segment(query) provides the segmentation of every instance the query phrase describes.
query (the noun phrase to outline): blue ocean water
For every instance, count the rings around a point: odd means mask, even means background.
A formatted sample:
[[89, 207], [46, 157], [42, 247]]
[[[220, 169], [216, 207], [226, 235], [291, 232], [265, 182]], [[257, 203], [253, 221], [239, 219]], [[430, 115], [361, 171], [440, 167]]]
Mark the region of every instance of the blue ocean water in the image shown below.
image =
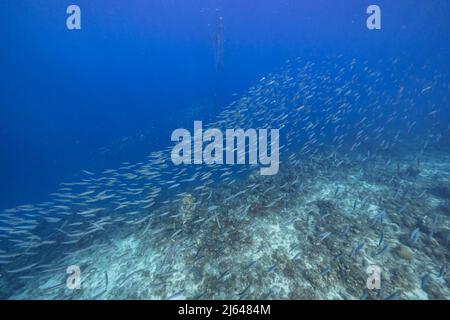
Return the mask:
[[[1, 58], [1, 131], [1, 180], [6, 181], [1, 188], [1, 207], [5, 208], [24, 203], [41, 200], [62, 180], [73, 177], [82, 169], [101, 169], [126, 160], [137, 160], [151, 151], [167, 145], [170, 132], [186, 123], [186, 115], [213, 116], [214, 110], [210, 108], [214, 93], [214, 52], [213, 39], [219, 17], [223, 17], [223, 67], [220, 73], [219, 107], [233, 101], [232, 93], [244, 91], [252, 82], [280, 66], [287, 59], [299, 56], [312, 59], [337, 54], [375, 61], [388, 57], [404, 57], [407, 62], [426, 62], [448, 72], [448, 3], [444, 1], [379, 1], [383, 9], [383, 30], [371, 33], [365, 26], [366, 10], [371, 1], [337, 1], [331, 5], [328, 1], [249, 1], [245, 3], [221, 1], [194, 1], [184, 4], [179, 1], [132, 1], [125, 5], [120, 1], [100, 1], [94, 4], [82, 0], [77, 3], [83, 10], [83, 26], [81, 32], [69, 32], [65, 24], [67, 3], [41, 1], [5, 2], [1, 4], [2, 43]], [[148, 135], [145, 142], [113, 157], [102, 157], [99, 149], [110, 145], [124, 137], [135, 137], [140, 131]]]
[[[442, 230], [426, 229], [427, 233], [436, 232], [441, 251], [431, 258], [438, 269], [448, 263], [448, 232], [450, 117], [449, 103], [450, 3], [446, 0], [412, 1], [287, 0], [283, 1], [185, 1], [165, 0], [97, 1], [77, 0], [72, 2], [35, 0], [31, 1], [3, 1], [0, 5], [0, 136], [0, 208], [6, 210], [0, 225], [3, 229], [0, 265], [5, 283], [0, 285], [1, 298], [41, 298], [32, 283], [35, 273], [21, 274], [40, 266], [51, 271], [65, 253], [49, 257], [36, 250], [33, 236], [57, 246], [63, 240], [53, 236], [73, 223], [73, 235], [92, 231], [89, 227], [77, 229], [77, 221], [52, 213], [57, 208], [74, 215], [84, 213], [91, 224], [124, 230], [123, 220], [107, 213], [98, 221], [90, 216], [97, 207], [85, 200], [56, 203], [50, 194], [59, 192], [63, 182], [86, 181], [93, 173], [97, 179], [104, 170], [130, 167], [130, 172], [147, 174], [146, 162], [150, 153], [165, 150], [163, 155], [170, 156], [171, 134], [177, 128], [193, 129], [194, 120], [213, 123], [262, 127], [275, 124], [284, 125], [280, 140], [290, 151], [280, 155], [293, 166], [280, 166], [277, 184], [282, 189], [288, 184], [290, 189], [282, 194], [285, 210], [291, 213], [310, 210], [301, 206], [317, 201], [318, 213], [327, 215], [344, 206], [319, 197], [355, 188], [353, 180], [360, 174], [371, 182], [379, 178], [388, 181], [388, 187], [371, 185], [374, 195], [359, 190], [357, 203], [370, 215], [385, 210], [390, 216], [406, 210], [412, 214], [425, 208], [414, 208], [423, 190], [434, 197], [426, 209], [439, 212]], [[177, 203], [175, 190], [184, 173], [161, 167], [159, 181], [162, 189], [155, 221], [139, 215], [127, 225], [145, 221], [144, 230], [156, 230], [152, 238], [157, 244], [159, 225], [173, 239], [181, 235], [187, 244], [192, 238], [185, 219], [179, 227], [163, 221], [165, 214], [176, 215], [200, 206], [210, 215], [215, 206], [226, 207], [234, 190], [216, 197], [207, 194], [202, 202], [193, 195], [183, 195]], [[202, 294], [207, 298], [237, 298], [234, 288], [217, 289], [211, 284], [197, 292], [194, 285], [184, 287], [175, 280], [161, 288], [141, 290], [135, 286], [125, 287], [126, 277], [120, 268], [109, 273], [110, 285], [118, 288], [105, 290], [106, 298], [167, 298], [183, 290], [177, 298], [190, 298]], [[97, 195], [115, 194], [112, 201], [101, 208], [109, 210], [134, 200], [134, 192], [161, 192], [138, 179], [118, 184], [106, 176], [106, 185], [100, 185], [102, 180], [89, 181], [86, 190], [76, 190], [81, 194], [94, 190]], [[223, 180], [223, 175], [213, 183], [201, 172], [199, 184], [186, 189], [215, 186], [219, 190], [242, 183], [255, 194], [250, 213], [271, 209], [274, 205], [259, 188], [264, 183], [251, 176], [247, 182]], [[338, 289], [330, 293], [315, 288], [314, 282], [299, 295], [275, 273], [274, 277], [286, 286], [282, 289], [250, 289], [248, 298], [259, 298], [270, 293], [273, 298], [343, 298]], [[431, 241], [406, 248], [404, 237], [418, 226], [423, 234], [426, 223], [416, 217], [391, 220], [403, 234], [386, 236], [390, 240], [401, 239], [399, 246], [390, 245], [408, 260], [410, 250], [421, 252], [437, 244]], [[412, 284], [398, 284], [406, 298], [448, 298], [448, 279], [433, 282], [433, 287], [443, 287], [425, 295], [415, 292]], [[381, 8], [382, 30], [368, 30], [366, 7], [375, 3]], [[81, 7], [81, 30], [68, 30], [66, 9], [71, 3]], [[39, 232], [28, 234], [29, 225], [22, 226], [8, 214], [33, 211], [32, 224]], [[83, 235], [76, 249], [91, 248], [96, 238]], [[193, 273], [205, 281], [214, 276], [203, 266]], [[339, 156], [348, 167], [347, 181], [333, 175], [341, 172]], [[314, 196], [301, 202], [297, 181]], [[324, 252], [324, 260], [309, 262], [319, 271], [330, 263]], [[313, 236], [329, 229], [306, 223]], [[302, 105], [309, 110], [304, 124], [292, 117], [303, 112]], [[134, 203], [128, 213], [145, 211], [147, 206]], [[288, 246], [286, 256], [296, 253], [288, 239], [277, 239]], [[27, 284], [10, 286], [17, 273]], [[263, 220], [252, 226], [255, 230], [273, 222]], [[335, 159], [338, 167], [330, 169], [325, 159]], [[131, 194], [117, 196], [118, 187], [127, 189]], [[75, 298], [93, 298], [92, 291], [87, 291]], [[354, 214], [353, 201], [349, 200], [347, 214]], [[337, 255], [344, 246], [336, 243], [332, 251]], [[219, 280], [229, 268], [217, 269]], [[288, 178], [304, 169], [304, 177]], [[123, 231], [127, 236], [136, 237], [137, 231]], [[273, 260], [280, 264], [283, 258], [280, 252]], [[71, 298], [68, 292], [51, 298]], [[282, 275], [296, 272], [285, 266]], [[230, 176], [242, 177], [240, 168]], [[348, 146], [347, 152], [335, 151], [342, 146]], [[425, 263], [430, 254], [416, 259]], [[189, 166], [187, 172], [194, 175], [197, 171]], [[322, 187], [314, 185], [329, 177]], [[416, 184], [415, 168], [421, 172]], [[310, 237], [298, 243], [313, 243]], [[165, 265], [179, 266], [163, 259]], [[301, 69], [308, 75], [297, 77]], [[392, 203], [382, 205], [392, 195]], [[364, 290], [350, 292], [355, 297]], [[302, 260], [313, 259], [302, 253]], [[17, 252], [23, 260], [15, 261]], [[25, 253], [33, 252], [29, 261]], [[149, 183], [156, 179], [150, 174]], [[297, 136], [297, 130], [306, 130]]]

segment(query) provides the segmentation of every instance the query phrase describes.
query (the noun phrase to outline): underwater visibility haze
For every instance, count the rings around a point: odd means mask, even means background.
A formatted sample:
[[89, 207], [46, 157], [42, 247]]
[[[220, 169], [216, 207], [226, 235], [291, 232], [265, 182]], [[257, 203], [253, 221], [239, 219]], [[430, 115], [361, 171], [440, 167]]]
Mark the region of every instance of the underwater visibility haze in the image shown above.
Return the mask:
[[358, 0], [209, 1], [205, 0], [9, 1], [0, 2], [0, 299], [232, 299], [373, 299], [449, 299], [450, 215], [450, 2], [446, 0]]

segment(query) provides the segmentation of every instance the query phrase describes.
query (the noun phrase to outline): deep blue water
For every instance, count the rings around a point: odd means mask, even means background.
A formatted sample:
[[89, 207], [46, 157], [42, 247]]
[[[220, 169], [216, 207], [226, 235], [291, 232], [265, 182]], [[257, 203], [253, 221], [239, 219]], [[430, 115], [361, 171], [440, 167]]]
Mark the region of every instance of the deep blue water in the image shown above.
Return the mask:
[[[55, 190], [60, 182], [77, 178], [82, 169], [94, 171], [116, 166], [123, 161], [139, 161], [151, 151], [170, 144], [170, 134], [175, 128], [192, 125], [193, 119], [204, 120], [211, 118], [223, 107], [234, 100], [233, 93], [241, 93], [261, 77], [281, 67], [286, 60], [301, 57], [308, 61], [319, 61], [335, 54], [367, 61], [376, 66], [379, 61], [397, 57], [401, 64], [430, 65], [448, 76], [450, 51], [449, 26], [450, 1], [444, 0], [351, 1], [347, 0], [326, 1], [320, 0], [265, 1], [191, 1], [151, 0], [59, 1], [37, 0], [16, 1], [9, 0], [0, 2], [0, 182], [0, 208], [44, 200], [46, 195]], [[74, 2], [82, 9], [82, 31], [69, 31], [66, 27], [66, 7]], [[366, 9], [369, 4], [379, 4], [382, 10], [382, 31], [369, 31], [366, 27]], [[214, 51], [213, 38], [223, 34], [223, 65], [218, 74], [214, 73]], [[214, 107], [214, 82], [218, 80], [218, 106]], [[223, 18], [223, 31], [218, 25], [219, 16]]]

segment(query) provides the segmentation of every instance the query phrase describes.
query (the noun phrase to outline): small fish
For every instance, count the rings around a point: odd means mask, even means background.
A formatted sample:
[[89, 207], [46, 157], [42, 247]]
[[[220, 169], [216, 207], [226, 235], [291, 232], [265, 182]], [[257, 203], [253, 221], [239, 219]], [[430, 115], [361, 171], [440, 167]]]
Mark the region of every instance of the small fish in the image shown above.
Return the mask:
[[371, 228], [373, 226], [378, 222], [381, 226], [383, 226], [385, 215], [386, 217], [386, 213], [387, 212], [383, 211], [380, 213], [375, 215], [375, 216], [370, 224]]
[[334, 193], [334, 197], [336, 197], [339, 191], [339, 187], [337, 187]]
[[426, 88], [422, 89], [421, 94], [422, 94], [432, 89], [432, 86], [427, 86], [429, 87], [424, 87]]
[[445, 263], [440, 269], [438, 276], [439, 277], [441, 278], [442, 277], [447, 273], [448, 267]]
[[109, 283], [107, 271], [104, 272], [105, 278], [105, 291], [107, 291], [108, 287], [108, 283]]
[[185, 294], [185, 290], [182, 290], [178, 292], [167, 298], [167, 300], [185, 300], [186, 298], [184, 292]]
[[324, 232], [320, 234], [319, 237], [319, 241], [318, 241], [319, 243], [331, 235], [331, 232]]
[[277, 266], [275, 263], [274, 265], [273, 265], [266, 270], [266, 272], [270, 273], [271, 272], [275, 271]]
[[424, 190], [418, 195], [418, 198], [420, 198], [428, 191]]
[[350, 230], [350, 226], [348, 225], [346, 226], [344, 226], [340, 231], [340, 235], [345, 236]]
[[432, 222], [432, 226], [436, 226], [437, 225], [439, 216], [436, 214], [433, 216]]
[[230, 274], [230, 269], [229, 269], [225, 271], [219, 276], [219, 279], [225, 278], [226, 276]]
[[255, 260], [251, 261], [245, 268], [246, 269], [248, 269], [255, 265], [257, 261]]
[[160, 282], [150, 283], [149, 286], [149, 288], [156, 288], [161, 287], [166, 284], [166, 282], [162, 282], [162, 281]]
[[322, 275], [320, 276], [323, 276], [327, 274], [331, 271], [331, 266], [326, 266], [328, 267], [325, 267], [322, 269], [320, 274]]
[[410, 242], [415, 243], [416, 243], [420, 235], [420, 230], [421, 229], [417, 228], [413, 230], [410, 235], [409, 240]]
[[353, 211], [356, 209], [357, 204], [357, 200], [354, 201], [352, 212]]
[[362, 250], [365, 244], [363, 243], [361, 243], [357, 245], [352, 251], [350, 257], [352, 257], [356, 256], [359, 251]]
[[218, 205], [211, 205], [213, 206], [209, 206], [207, 209], [208, 212], [210, 212], [215, 210], [220, 207], [216, 206]]
[[302, 252], [298, 252], [292, 259], [293, 262], [297, 261], [301, 253]]
[[244, 290], [237, 294], [240, 296], [240, 297], [244, 295], [249, 289], [250, 287], [250, 283]]
[[387, 212], [383, 211], [379, 214], [379, 221], [380, 225], [383, 225], [385, 217], [386, 217], [386, 213]]
[[381, 234], [380, 239], [378, 245], [379, 248], [383, 243], [384, 241], [384, 232], [385, 231], [381, 230]]
[[204, 296], [206, 292], [203, 292], [199, 294], [192, 299], [194, 300], [199, 300]]
[[396, 300], [400, 292], [397, 290], [395, 291], [383, 299], [386, 300]]
[[388, 244], [385, 244], [383, 248], [379, 251], [378, 250], [377, 255], [383, 255], [390, 250], [390, 248]]
[[429, 280], [430, 276], [429, 273], [424, 274], [421, 278], [421, 289], [425, 291], [428, 285]]
[[341, 253], [337, 255], [333, 260], [335, 262], [340, 260], [344, 255], [344, 253]]
[[13, 270], [9, 270], [6, 272], [11, 273], [20, 273], [24, 271], [26, 271], [30, 269], [31, 269], [37, 265], [38, 265], [38, 263], [34, 263], [25, 267]]

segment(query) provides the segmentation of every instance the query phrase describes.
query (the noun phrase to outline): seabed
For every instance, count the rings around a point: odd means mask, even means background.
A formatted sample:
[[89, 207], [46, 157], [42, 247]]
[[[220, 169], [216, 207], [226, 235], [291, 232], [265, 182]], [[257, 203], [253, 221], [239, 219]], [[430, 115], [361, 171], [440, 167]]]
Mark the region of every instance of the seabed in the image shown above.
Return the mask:
[[[387, 299], [448, 299], [450, 295], [448, 274], [441, 271], [449, 256], [450, 153], [437, 149], [422, 156], [419, 172], [411, 171], [411, 165], [416, 159], [396, 155], [390, 166], [380, 157], [363, 162], [346, 157], [294, 165], [284, 164], [280, 174], [272, 177], [263, 177], [256, 173], [257, 169], [239, 184], [212, 186], [200, 194], [188, 193], [175, 205], [171, 203], [160, 207], [154, 216], [163, 216], [137, 226], [124, 224], [105, 229], [104, 236], [85, 240], [91, 244], [62, 259], [61, 254], [44, 270], [34, 272], [32, 278], [22, 282], [11, 294], [1, 296], [10, 299]], [[81, 270], [81, 289], [72, 291], [66, 287], [67, 265], [79, 265]], [[366, 287], [368, 265], [377, 265], [382, 269], [380, 290], [369, 290]], [[247, 187], [246, 193], [228, 201], [223, 200]], [[411, 233], [416, 227], [420, 230], [417, 239], [411, 239]], [[2, 287], [8, 285], [8, 279], [1, 277]], [[343, 160], [338, 170], [335, 165]], [[380, 243], [382, 229], [384, 238]]]

